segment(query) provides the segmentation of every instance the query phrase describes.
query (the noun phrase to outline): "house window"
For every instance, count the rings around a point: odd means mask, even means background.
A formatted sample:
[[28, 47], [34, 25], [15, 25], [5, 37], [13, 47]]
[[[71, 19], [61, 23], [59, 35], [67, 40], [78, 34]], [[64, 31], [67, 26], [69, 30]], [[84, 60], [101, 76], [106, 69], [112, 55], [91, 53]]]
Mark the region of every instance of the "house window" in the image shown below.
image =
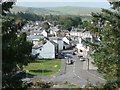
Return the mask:
[[41, 49], [40, 50], [41, 52]]
[[81, 49], [80, 52], [83, 52]]
[[65, 46], [63, 46], [63, 50], [65, 50]]

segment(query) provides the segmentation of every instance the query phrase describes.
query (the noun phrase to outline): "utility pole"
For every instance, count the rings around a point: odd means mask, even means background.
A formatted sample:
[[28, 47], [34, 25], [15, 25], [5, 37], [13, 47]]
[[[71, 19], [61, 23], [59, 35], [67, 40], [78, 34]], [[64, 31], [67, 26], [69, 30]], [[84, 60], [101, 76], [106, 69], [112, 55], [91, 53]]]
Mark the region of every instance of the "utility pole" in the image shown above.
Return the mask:
[[88, 71], [89, 69], [89, 58], [87, 58], [88, 60]]
[[88, 69], [86, 70], [89, 70], [89, 57], [90, 59], [89, 55], [89, 51], [87, 51], [87, 57], [88, 65]]

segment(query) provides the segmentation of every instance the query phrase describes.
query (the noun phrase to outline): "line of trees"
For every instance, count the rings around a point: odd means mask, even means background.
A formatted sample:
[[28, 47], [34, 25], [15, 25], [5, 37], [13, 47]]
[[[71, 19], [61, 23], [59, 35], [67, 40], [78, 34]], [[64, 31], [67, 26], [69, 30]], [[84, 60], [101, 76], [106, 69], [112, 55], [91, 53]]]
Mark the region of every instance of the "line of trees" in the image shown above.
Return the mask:
[[23, 65], [27, 65], [31, 60], [30, 58], [30, 54], [32, 49], [32, 43], [27, 41], [26, 40], [26, 33], [20, 33], [20, 31], [22, 27], [26, 22], [23, 20], [16, 19], [12, 17], [8, 17], [7, 14], [8, 14], [10, 10], [8, 9], [12, 8], [12, 5], [16, 2], [7, 2], [3, 1], [1, 5], [2, 5], [2, 15], [1, 13], [2, 21], [2, 85], [3, 89], [6, 88], [17, 88], [22, 87], [22, 83], [21, 78], [23, 78], [19, 76], [17, 72], [19, 70], [17, 69], [22, 70]]
[[92, 20], [88, 22], [84, 22], [84, 25], [86, 29], [91, 31], [92, 35], [95, 37], [100, 37], [101, 39], [101, 45], [89, 44], [95, 51], [93, 55], [94, 61], [93, 63], [98, 67], [98, 71], [103, 74], [107, 82], [105, 86], [107, 89], [112, 90], [117, 89], [115, 88], [120, 88], [120, 1], [116, 0], [116, 2], [109, 2], [111, 5], [111, 9], [113, 10], [102, 9], [102, 12], [100, 13], [92, 13]]
[[16, 13], [8, 13], [7, 17], [8, 16], [10, 16], [15, 18], [24, 19], [28, 21], [43, 21], [44, 19], [44, 17], [42, 16], [31, 13], [27, 13], [20, 12]]
[[41, 16], [43, 15], [37, 15], [32, 13], [28, 13], [18, 12], [19, 13], [14, 14], [16, 13], [9, 13], [8, 16], [11, 16], [17, 19], [17, 18], [22, 19], [24, 19], [28, 21], [46, 21], [46, 20], [50, 22], [54, 23], [54, 25], [57, 25], [58, 24], [62, 26], [64, 30], [65, 29], [66, 29], [70, 31], [72, 27], [72, 26], [77, 27], [81, 25], [82, 27], [82, 20], [80, 16], [75, 16], [69, 15], [71, 16], [65, 15], [53, 15], [49, 14], [51, 15], [47, 15]]

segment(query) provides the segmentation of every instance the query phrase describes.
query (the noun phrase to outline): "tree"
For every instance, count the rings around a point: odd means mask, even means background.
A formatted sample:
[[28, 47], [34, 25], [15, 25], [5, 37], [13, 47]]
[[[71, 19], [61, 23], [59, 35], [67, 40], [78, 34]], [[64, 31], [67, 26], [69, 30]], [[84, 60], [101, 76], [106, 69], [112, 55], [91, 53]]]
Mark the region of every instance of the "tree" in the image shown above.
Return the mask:
[[82, 25], [82, 20], [80, 16], [74, 16], [72, 17], [73, 25], [73, 26], [78, 27], [78, 25]]
[[62, 23], [65, 23], [63, 25], [64, 29], [66, 29], [70, 31], [72, 29], [73, 23], [71, 19], [67, 19], [69, 20], [66, 20]]
[[73, 23], [72, 18], [71, 18], [67, 16], [60, 16], [60, 18], [58, 22], [58, 24], [62, 25], [64, 30], [65, 29], [66, 29], [70, 31], [73, 25]]
[[44, 22], [43, 24], [43, 28], [48, 32], [50, 31], [47, 30], [51, 27], [50, 26], [48, 22]]
[[[2, 13], [2, 84], [3, 88], [15, 88], [22, 87], [22, 82], [19, 80], [23, 77], [19, 77], [17, 72], [18, 70], [16, 69], [17, 67], [21, 69], [22, 69], [23, 65], [27, 65], [30, 61], [30, 55], [32, 48], [32, 43], [31, 43], [27, 41], [26, 40], [26, 33], [20, 33], [20, 31], [22, 27], [25, 23], [23, 20], [17, 20], [12, 17], [7, 17], [6, 14], [7, 14], [6, 11], [9, 11], [9, 8], [12, 7], [12, 6], [14, 2], [3, 2], [2, 4], [3, 8]], [[6, 6], [7, 5], [9, 6]]]
[[7, 2], [4, 1], [3, 3], [1, 0], [2, 4], [1, 2], [2, 6], [2, 15], [7, 15], [8, 12], [10, 12], [10, 8], [12, 8], [12, 6], [15, 2], [15, 0], [12, 1], [14, 2], [11, 2], [7, 1], [9, 2], [5, 1]]
[[59, 16], [58, 24], [62, 25], [63, 27], [63, 29], [67, 29], [67, 30], [71, 31], [72, 27], [74, 26], [75, 27], [79, 27], [77, 26], [82, 24], [82, 20], [81, 20], [80, 16]]
[[120, 6], [120, 1], [116, 1], [118, 2], [110, 2], [111, 6], [112, 4], [112, 9], [114, 9], [114, 11], [112, 10], [102, 9], [102, 12], [100, 13], [92, 13], [92, 23], [89, 23], [88, 27], [86, 28], [91, 31], [93, 35], [97, 37], [101, 37], [101, 43], [98, 47], [98, 45], [91, 45], [94, 47], [95, 51], [93, 55], [94, 60], [94, 64], [98, 67], [98, 71], [104, 75], [105, 79], [109, 81], [118, 80], [120, 79], [120, 10], [119, 12]]

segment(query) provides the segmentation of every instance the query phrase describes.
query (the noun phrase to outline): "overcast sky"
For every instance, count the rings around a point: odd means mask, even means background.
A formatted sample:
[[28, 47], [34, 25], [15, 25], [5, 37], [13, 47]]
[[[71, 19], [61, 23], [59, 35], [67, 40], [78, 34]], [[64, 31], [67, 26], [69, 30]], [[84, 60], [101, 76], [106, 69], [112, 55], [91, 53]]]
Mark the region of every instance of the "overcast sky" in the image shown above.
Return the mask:
[[107, 2], [107, 0], [73, 0], [75, 1], [71, 0], [17, 0], [17, 2]]
[[72, 6], [87, 7], [93, 7], [106, 8], [110, 8], [110, 6], [107, 0], [17, 0], [16, 6], [17, 5], [18, 6], [33, 7], [50, 7], [65, 6]]

